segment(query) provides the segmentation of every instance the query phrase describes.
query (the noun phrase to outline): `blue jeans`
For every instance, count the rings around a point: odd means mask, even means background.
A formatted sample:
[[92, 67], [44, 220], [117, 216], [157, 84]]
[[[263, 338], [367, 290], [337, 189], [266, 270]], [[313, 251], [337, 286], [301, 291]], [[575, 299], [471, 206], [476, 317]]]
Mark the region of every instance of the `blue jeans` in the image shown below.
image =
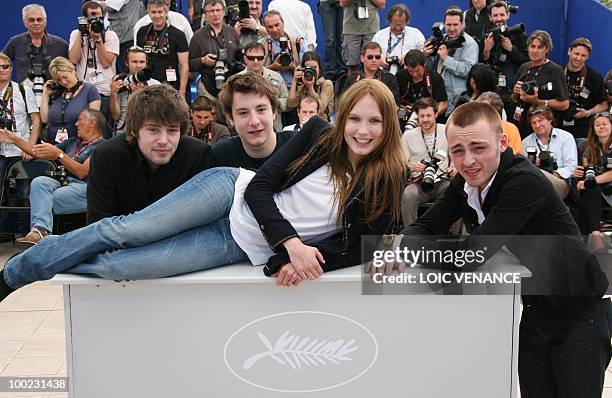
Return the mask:
[[45, 176], [39, 176], [32, 180], [30, 188], [30, 220], [31, 228], [35, 226], [48, 232], [51, 232], [53, 228], [53, 214], [69, 214], [85, 212], [87, 209], [87, 201], [86, 196], [87, 184], [81, 180], [68, 176], [69, 184], [62, 187], [58, 180]]
[[6, 283], [14, 289], [39, 280], [49, 279], [59, 272], [86, 273], [115, 280], [156, 278], [196, 271], [247, 260], [249, 259], [232, 238], [227, 218], [233, 202], [234, 186], [240, 170], [233, 168], [214, 168], [203, 171], [164, 197], [141, 211], [125, 216], [110, 217], [64, 235], [46, 237], [35, 246], [8, 261], [5, 266], [4, 273]]
[[320, 2], [318, 9], [323, 21], [323, 27], [325, 35], [325, 71], [338, 75], [346, 69], [342, 54], [343, 9], [336, 0], [333, 2]]

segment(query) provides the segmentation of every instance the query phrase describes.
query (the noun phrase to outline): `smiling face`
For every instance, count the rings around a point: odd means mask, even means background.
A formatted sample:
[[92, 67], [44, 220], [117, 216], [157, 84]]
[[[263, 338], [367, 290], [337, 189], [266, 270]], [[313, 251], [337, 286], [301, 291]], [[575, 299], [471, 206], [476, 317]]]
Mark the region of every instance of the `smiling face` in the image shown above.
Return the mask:
[[263, 70], [263, 66], [265, 61], [265, 55], [263, 50], [259, 48], [254, 48], [249, 50], [245, 55], [244, 61], [246, 66], [247, 70], [256, 74], [262, 74]]
[[437, 127], [434, 108], [432, 107], [428, 107], [426, 108], [418, 110], [418, 121], [422, 131], [426, 133], [433, 133]]
[[378, 148], [382, 141], [383, 133], [383, 120], [379, 106], [373, 97], [368, 94], [358, 100], [350, 111], [344, 127], [344, 138], [347, 144], [348, 150], [348, 158], [354, 168], [363, 157], [368, 155]]
[[148, 8], [148, 14], [151, 19], [154, 28], [158, 30], [162, 28], [166, 24], [167, 10], [165, 6], [151, 4]]
[[170, 161], [176, 150], [180, 140], [180, 124], [176, 123], [168, 125], [156, 121], [146, 120], [138, 131], [137, 142], [140, 151], [152, 169], [155, 170], [160, 166], [166, 164]]
[[256, 19], [257, 19], [261, 16], [262, 12], [262, 1], [260, 0], [248, 0], [249, 10], [250, 16]]
[[272, 142], [274, 133], [273, 125], [276, 114], [272, 109], [270, 101], [267, 97], [251, 92], [245, 93], [235, 92], [233, 98], [232, 111], [232, 115], [227, 115], [230, 122], [236, 129], [247, 152], [259, 152], [261, 148]]
[[43, 33], [46, 27], [46, 19], [43, 15], [42, 11], [35, 8], [30, 8], [26, 13], [24, 20], [24, 25], [28, 31], [32, 35], [39, 35]]
[[5, 57], [1, 57], [0, 60], [0, 83], [4, 83], [10, 81], [11, 79], [12, 68], [12, 64], [10, 60], [6, 60]]
[[533, 130], [538, 136], [542, 138], [544, 137], [548, 137], [552, 130], [552, 121], [548, 119], [542, 115], [533, 115], [530, 120], [530, 123]]
[[501, 134], [498, 140], [496, 137], [496, 133], [486, 120], [482, 119], [474, 123], [465, 127], [460, 127], [453, 124], [447, 125], [447, 139], [452, 160], [459, 172], [464, 178], [468, 185], [472, 187], [478, 187], [482, 191], [487, 185], [499, 167], [500, 159], [500, 155], [507, 147], [507, 140], [505, 135]]
[[595, 119], [594, 124], [594, 131], [601, 143], [602, 142], [607, 142], [612, 132], [612, 125], [609, 116], [600, 116]]
[[449, 38], [456, 38], [460, 36], [462, 32], [462, 26], [461, 17], [457, 15], [447, 15], [444, 22], [445, 30]]
[[364, 71], [365, 71], [371, 74], [375, 73], [379, 68], [382, 63], [381, 49], [373, 48], [375, 49], [367, 49], [364, 55], [361, 56], [361, 61], [364, 67]]
[[568, 50], [569, 61], [570, 65], [574, 71], [580, 70], [584, 65], [590, 54], [588, 49], [583, 46], [579, 45]]
[[491, 8], [490, 15], [490, 19], [493, 24], [498, 27], [502, 26], [507, 24], [507, 21], [509, 17], [507, 12], [506, 11], [505, 7], [501, 6], [503, 7], [495, 7]]

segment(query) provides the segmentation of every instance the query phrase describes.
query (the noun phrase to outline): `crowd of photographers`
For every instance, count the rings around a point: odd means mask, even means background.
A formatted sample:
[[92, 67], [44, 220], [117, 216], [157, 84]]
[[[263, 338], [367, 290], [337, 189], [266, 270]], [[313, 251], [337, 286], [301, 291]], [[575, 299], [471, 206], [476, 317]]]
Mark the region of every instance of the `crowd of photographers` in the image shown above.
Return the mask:
[[[407, 225], [416, 219], [419, 207], [438, 198], [455, 172], [444, 137], [444, 123], [454, 108], [471, 101], [488, 102], [500, 111], [511, 148], [540, 167], [576, 214], [585, 234], [599, 234], [602, 207], [612, 205], [612, 143], [609, 112], [612, 89], [612, 73], [604, 79], [585, 63], [595, 49], [587, 38], [576, 38], [568, 49], [569, 63], [561, 67], [548, 58], [553, 46], [549, 33], [539, 29], [527, 34], [523, 24], [508, 21], [519, 8], [504, 1], [470, 0], [468, 10], [450, 6], [428, 36], [410, 25], [411, 11], [402, 3], [389, 8], [385, 16], [389, 26], [382, 29], [378, 10], [385, 8], [385, 0], [321, 0], [317, 7], [323, 21], [325, 65], [321, 63], [311, 7], [301, 0], [273, 0], [265, 12], [259, 0], [189, 0], [188, 16], [178, 13], [172, 0], [148, 0], [145, 5], [139, 0], [83, 1], [81, 14], [68, 42], [46, 31], [47, 16], [43, 7], [34, 3], [23, 8], [22, 19], [27, 31], [9, 39], [0, 56], [0, 176], [14, 160], [49, 159], [63, 166], [63, 154], [88, 168], [88, 155], [98, 141], [125, 134], [129, 97], [144, 87], [169, 84], [191, 107], [189, 135], [221, 149], [213, 150], [214, 164], [235, 164], [226, 157], [245, 156], [248, 161], [267, 158], [272, 147], [264, 150], [241, 135], [219, 106], [219, 92], [231, 75], [253, 73], [261, 76], [274, 86], [280, 109], [273, 124], [282, 144], [315, 114], [333, 123], [337, 101], [347, 87], [362, 79], [379, 79], [395, 96], [406, 156], [412, 172], [412, 181], [405, 190], [401, 216]], [[50, 222], [32, 221], [33, 243], [51, 232]], [[64, 175], [85, 183], [88, 177], [65, 166]], [[42, 156], [34, 149], [43, 142], [60, 149]], [[84, 119], [100, 124], [100, 137], [89, 134]], [[61, 212], [61, 206], [52, 206], [54, 214]], [[66, 150], [74, 141], [74, 155]], [[197, 92], [192, 103], [192, 86]]]

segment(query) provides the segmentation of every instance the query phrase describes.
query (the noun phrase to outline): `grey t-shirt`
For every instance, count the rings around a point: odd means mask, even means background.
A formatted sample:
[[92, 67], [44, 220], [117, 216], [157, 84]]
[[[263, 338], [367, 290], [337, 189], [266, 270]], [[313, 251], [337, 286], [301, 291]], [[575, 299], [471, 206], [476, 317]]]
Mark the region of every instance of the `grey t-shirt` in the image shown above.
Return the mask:
[[375, 33], [380, 29], [380, 20], [377, 7], [372, 4], [370, 0], [365, 0], [365, 4], [368, 12], [368, 19], [357, 19], [357, 12], [359, 1], [357, 0], [353, 0], [352, 4], [344, 8], [343, 30], [343, 34], [361, 35]]

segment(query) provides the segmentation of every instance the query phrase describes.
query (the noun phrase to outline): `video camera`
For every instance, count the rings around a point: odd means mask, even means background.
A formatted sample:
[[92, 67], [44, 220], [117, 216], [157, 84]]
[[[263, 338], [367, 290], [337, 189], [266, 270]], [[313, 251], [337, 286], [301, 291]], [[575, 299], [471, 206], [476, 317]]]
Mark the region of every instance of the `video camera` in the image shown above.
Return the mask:
[[503, 25], [486, 31], [486, 34], [492, 33], [495, 43], [500, 43], [502, 35], [506, 37], [509, 37], [516, 34], [524, 33], [525, 29], [524, 24], [520, 23], [522, 24], [517, 24], [510, 27]]
[[225, 23], [233, 27], [234, 25], [242, 19], [245, 19], [250, 17], [249, 5], [247, 0], [238, 0], [240, 1], [232, 0], [228, 0], [227, 5], [225, 19]]
[[536, 148], [532, 146], [528, 146], [526, 149], [527, 155], [527, 159], [536, 165], [536, 157], [539, 158], [540, 162], [539, 168], [550, 173], [558, 169], [558, 165], [556, 160], [553, 154], [549, 151], [540, 151], [538, 155]]
[[386, 62], [389, 66], [389, 72], [394, 75], [397, 73], [400, 68], [400, 60], [398, 56], [387, 56]]
[[101, 34], [104, 30], [104, 24], [102, 18], [98, 17], [93, 17], [89, 18], [82, 16], [78, 18], [78, 29], [82, 36], [88, 36], [90, 31], [97, 34]]
[[433, 188], [437, 178], [437, 174], [440, 167], [440, 163], [446, 159], [447, 155], [445, 151], [438, 149], [431, 160], [424, 159], [420, 162], [426, 166], [423, 172], [423, 178], [421, 182], [421, 189], [426, 193], [430, 192]]
[[144, 83], [151, 79], [152, 73], [150, 69], [145, 68], [135, 73], [131, 74], [124, 73], [116, 75], [113, 79], [115, 81], [122, 81], [123, 87], [118, 92], [122, 92], [127, 90], [131, 84]]
[[279, 44], [281, 51], [280, 53], [276, 55], [277, 58], [280, 54], [280, 58], [279, 61], [282, 66], [287, 66], [291, 63], [293, 59], [290, 48], [289, 47], [289, 40], [288, 36], [284, 35], [279, 38]]
[[438, 50], [441, 45], [445, 45], [449, 51], [463, 47], [463, 43], [465, 42], [465, 38], [462, 35], [452, 40], [442, 33], [442, 29], [444, 28], [444, 22], [436, 22], [432, 27], [432, 35], [426, 41], [426, 45], [429, 44], [432, 46], [432, 55], [437, 55]]

